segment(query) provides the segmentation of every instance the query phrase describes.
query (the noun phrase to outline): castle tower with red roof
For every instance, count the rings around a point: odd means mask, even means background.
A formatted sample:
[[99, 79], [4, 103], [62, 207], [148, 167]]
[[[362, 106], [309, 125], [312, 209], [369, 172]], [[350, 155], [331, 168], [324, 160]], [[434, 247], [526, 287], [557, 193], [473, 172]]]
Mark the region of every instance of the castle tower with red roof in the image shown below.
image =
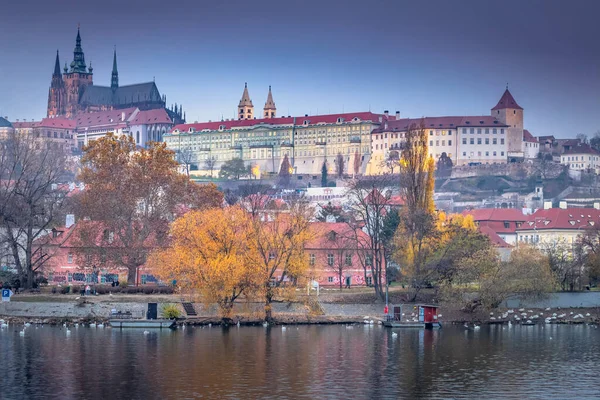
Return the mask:
[[249, 96], [248, 87], [246, 82], [243, 94], [238, 106], [238, 120], [250, 120], [254, 118], [253, 111], [254, 109], [253, 104]]
[[267, 119], [276, 117], [276, 108], [272, 95], [271, 87], [269, 84], [269, 90], [267, 100], [264, 107], [263, 112], [263, 118]]
[[491, 116], [497, 119], [501, 122], [509, 126], [507, 134], [507, 142], [508, 160], [509, 162], [514, 161], [519, 158], [523, 158], [523, 113], [524, 111], [522, 107], [518, 105], [507, 86], [505, 91], [496, 106], [491, 109]]
[[47, 115], [49, 117], [54, 117], [62, 115], [65, 113], [66, 92], [62, 75], [60, 69], [59, 52], [57, 51], [54, 70], [49, 91]]

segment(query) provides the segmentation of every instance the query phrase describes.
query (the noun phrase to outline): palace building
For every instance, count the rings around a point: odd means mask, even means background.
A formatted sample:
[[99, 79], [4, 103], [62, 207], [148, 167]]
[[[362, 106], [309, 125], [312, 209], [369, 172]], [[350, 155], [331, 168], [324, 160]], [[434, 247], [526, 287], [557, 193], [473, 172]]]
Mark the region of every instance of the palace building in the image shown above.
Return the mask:
[[59, 54], [57, 50], [54, 70], [49, 91], [47, 117], [58, 117], [75, 118], [77, 114], [82, 113], [123, 109], [135, 107], [141, 110], [164, 109], [175, 123], [186, 122], [181, 107], [176, 105], [169, 109], [165, 109], [166, 97], [160, 93], [154, 81], [129, 85], [119, 85], [116, 48], [113, 54], [113, 65], [110, 86], [101, 86], [93, 84], [93, 69], [91, 63], [86, 64], [82, 44], [80, 32], [78, 27], [73, 60], [68, 68], [66, 62], [62, 74], [61, 72]]
[[497, 105], [492, 108], [489, 116], [458, 116], [411, 118], [401, 119], [397, 112], [396, 119], [389, 119], [372, 132], [371, 162], [367, 172], [371, 174], [383, 173], [387, 170], [386, 161], [392, 156], [391, 152], [398, 152], [409, 128], [421, 128], [427, 131], [429, 155], [437, 161], [445, 152], [455, 165], [465, 165], [503, 163], [519, 161], [529, 157], [533, 158], [537, 157], [538, 147], [528, 147], [531, 135], [528, 131], [523, 129], [523, 108], [518, 105], [507, 87]]

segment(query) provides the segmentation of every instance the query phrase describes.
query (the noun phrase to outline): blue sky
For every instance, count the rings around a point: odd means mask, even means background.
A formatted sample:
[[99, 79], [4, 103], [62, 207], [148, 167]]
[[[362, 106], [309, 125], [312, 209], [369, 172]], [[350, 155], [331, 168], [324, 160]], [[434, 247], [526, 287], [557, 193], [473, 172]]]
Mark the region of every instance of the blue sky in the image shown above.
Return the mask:
[[573, 136], [579, 133], [591, 135], [600, 129], [600, 46], [599, 1], [508, 0], [502, 1], [301, 1], [160, 1], [21, 1], [2, 4], [0, 30], [0, 114], [11, 119], [39, 119], [44, 116], [56, 49], [60, 50], [61, 64], [70, 63], [79, 22], [86, 61], [93, 63], [95, 84], [109, 85], [113, 46], [117, 46], [120, 85], [155, 80], [161, 92], [167, 95], [167, 102], [183, 104], [189, 122], [233, 117], [246, 81], [257, 113], [262, 110], [270, 84], [280, 116], [371, 110], [377, 112], [400, 110], [403, 116], [486, 115], [499, 99], [507, 83], [517, 102], [525, 109], [525, 126], [535, 135]]

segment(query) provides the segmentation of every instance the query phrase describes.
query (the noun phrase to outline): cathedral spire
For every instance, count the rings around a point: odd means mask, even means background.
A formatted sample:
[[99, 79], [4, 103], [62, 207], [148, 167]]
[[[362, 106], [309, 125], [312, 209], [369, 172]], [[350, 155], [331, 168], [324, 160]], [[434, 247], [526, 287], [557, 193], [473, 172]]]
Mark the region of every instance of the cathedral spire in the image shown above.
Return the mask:
[[118, 88], [118, 78], [117, 61], [116, 50], [116, 46], [115, 46], [113, 58], [113, 64], [111, 82], [111, 87], [113, 90], [117, 88]]
[[79, 25], [76, 40], [76, 45], [74, 51], [74, 58], [71, 64], [71, 73], [75, 72], [78, 73], [86, 73], [86, 67], [84, 55], [81, 45], [81, 39]]
[[59, 51], [57, 50], [56, 58], [55, 62], [55, 66], [53, 75], [56, 76], [61, 76], [60, 66], [59, 55]]

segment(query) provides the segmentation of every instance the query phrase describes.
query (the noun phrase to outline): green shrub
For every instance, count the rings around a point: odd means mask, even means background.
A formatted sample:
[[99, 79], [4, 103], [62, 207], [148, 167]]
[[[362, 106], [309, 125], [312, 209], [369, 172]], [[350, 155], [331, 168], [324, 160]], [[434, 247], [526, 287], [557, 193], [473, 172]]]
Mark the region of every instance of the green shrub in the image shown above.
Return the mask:
[[162, 316], [169, 319], [178, 318], [181, 316], [181, 312], [176, 304], [164, 304], [161, 309]]

